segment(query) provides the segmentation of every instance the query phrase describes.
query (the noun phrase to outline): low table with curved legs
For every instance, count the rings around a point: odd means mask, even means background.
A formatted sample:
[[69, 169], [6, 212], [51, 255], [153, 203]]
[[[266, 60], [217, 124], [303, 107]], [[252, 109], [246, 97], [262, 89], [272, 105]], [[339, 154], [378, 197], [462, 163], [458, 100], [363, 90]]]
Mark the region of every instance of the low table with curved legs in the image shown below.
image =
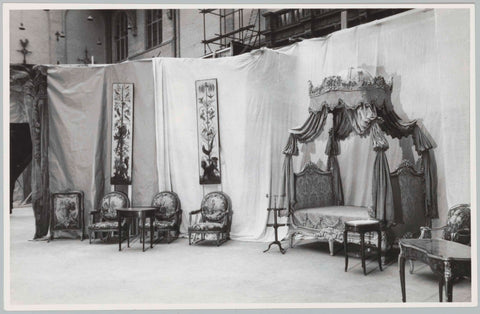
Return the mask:
[[405, 274], [405, 259], [421, 261], [429, 265], [433, 272], [439, 276], [439, 301], [442, 302], [443, 286], [445, 289], [445, 293], [447, 298], [447, 302], [452, 302], [453, 279], [462, 276], [469, 276], [471, 271], [471, 247], [454, 242], [441, 239], [401, 239], [399, 242], [400, 251], [398, 264], [399, 270], [402, 294], [402, 301], [406, 303]]

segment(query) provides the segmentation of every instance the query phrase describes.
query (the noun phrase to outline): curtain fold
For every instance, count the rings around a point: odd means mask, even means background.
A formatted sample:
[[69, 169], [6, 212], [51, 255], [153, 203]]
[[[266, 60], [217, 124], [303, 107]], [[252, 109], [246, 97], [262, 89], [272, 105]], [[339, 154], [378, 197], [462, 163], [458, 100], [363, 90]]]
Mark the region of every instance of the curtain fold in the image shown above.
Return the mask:
[[342, 138], [346, 138], [348, 136], [347, 132], [350, 133], [351, 129], [345, 126], [350, 124], [344, 122], [343, 120], [345, 116], [344, 114], [345, 110], [334, 110], [333, 117], [333, 125], [329, 132], [329, 136], [325, 152], [328, 156], [327, 165], [328, 170], [332, 171], [333, 182], [333, 186], [335, 198], [335, 205], [344, 205], [344, 199], [342, 183], [340, 172], [340, 169], [337, 157], [340, 153], [340, 149], [338, 137]]
[[34, 66], [30, 73], [30, 80], [25, 84], [26, 92], [30, 98], [31, 104], [27, 104], [31, 113], [29, 116], [29, 120], [32, 142], [32, 169], [31, 173], [32, 177], [31, 181], [32, 187], [32, 203], [35, 219], [35, 230], [34, 239], [42, 238], [48, 234], [50, 219], [49, 192], [48, 142], [49, 126], [48, 104], [47, 91], [47, 67], [43, 66]]
[[351, 127], [355, 132], [357, 134], [361, 136], [366, 136], [371, 125], [377, 119], [377, 115], [375, 107], [368, 104], [361, 104], [355, 109], [349, 109], [345, 110], [346, 116], [350, 122]]
[[434, 146], [432, 142], [417, 124], [415, 127], [412, 131], [412, 136], [414, 143], [415, 149], [422, 159], [422, 164], [426, 186], [425, 210], [426, 208], [425, 216], [431, 218], [438, 218], [437, 188], [437, 168], [433, 150]]
[[396, 113], [390, 103], [384, 105], [385, 110], [377, 110], [378, 116], [382, 118], [384, 122], [380, 126], [383, 131], [394, 138], [401, 138], [410, 135], [416, 128], [417, 121], [415, 120], [404, 122], [402, 120]]
[[[425, 199], [426, 205], [426, 211], [425, 216], [431, 218], [438, 218], [437, 188], [437, 168], [434, 154], [433, 150], [429, 149], [422, 153], [422, 162], [425, 180], [426, 186], [426, 195]], [[431, 219], [426, 220], [431, 222]]]
[[311, 112], [309, 116], [303, 125], [299, 127], [290, 130], [290, 136], [286, 145], [283, 151], [284, 154], [289, 155], [298, 155], [298, 150], [297, 141], [304, 143], [312, 141], [318, 137], [321, 133], [323, 131], [328, 113], [328, 107], [324, 106], [320, 111], [315, 112]]
[[395, 222], [392, 188], [390, 177], [390, 172], [388, 162], [384, 150], [378, 150], [376, 155], [373, 172], [372, 193], [372, 202], [373, 200], [372, 209], [375, 214], [375, 218], [388, 224]]
[[281, 211], [279, 213], [280, 216], [287, 216], [290, 212], [294, 205], [295, 201], [293, 198], [294, 192], [294, 177], [293, 168], [292, 155], [285, 155], [284, 157], [282, 169], [282, 175], [279, 195], [284, 196], [283, 200], [283, 204], [280, 204], [282, 208], [286, 208], [289, 209], [285, 212]]
[[336, 155], [330, 155], [328, 158], [327, 162], [327, 166], [330, 171], [332, 171], [333, 182], [333, 186], [335, 198], [335, 205], [344, 205], [344, 198], [339, 164]]

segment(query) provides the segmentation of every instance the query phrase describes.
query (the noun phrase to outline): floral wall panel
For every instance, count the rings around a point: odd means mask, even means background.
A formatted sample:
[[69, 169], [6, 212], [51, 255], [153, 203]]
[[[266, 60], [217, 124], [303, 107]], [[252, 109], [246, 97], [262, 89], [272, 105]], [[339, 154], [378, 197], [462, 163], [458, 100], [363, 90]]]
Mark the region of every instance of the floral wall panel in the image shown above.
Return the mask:
[[113, 103], [112, 126], [112, 139], [111, 182], [112, 185], [131, 185], [132, 181], [132, 156], [133, 120], [133, 93], [134, 85], [131, 83], [113, 83]]
[[53, 240], [55, 236], [55, 231], [76, 231], [80, 233], [80, 237], [83, 241], [84, 227], [84, 194], [80, 191], [69, 191], [71, 192], [52, 193], [51, 198], [51, 214], [50, 235], [50, 239]]
[[217, 79], [197, 80], [196, 83], [197, 124], [198, 136], [199, 162], [199, 184], [220, 184], [221, 180], [219, 146], [218, 109]]

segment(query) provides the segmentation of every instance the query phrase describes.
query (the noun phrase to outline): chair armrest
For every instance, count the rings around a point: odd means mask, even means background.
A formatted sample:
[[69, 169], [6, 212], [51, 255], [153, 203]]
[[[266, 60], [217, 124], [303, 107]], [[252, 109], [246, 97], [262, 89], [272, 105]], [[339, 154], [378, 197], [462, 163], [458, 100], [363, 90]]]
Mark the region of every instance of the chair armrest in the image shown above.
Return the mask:
[[193, 215], [197, 214], [201, 212], [201, 209], [200, 209], [193, 211], [189, 212], [190, 217], [192, 215]]
[[[189, 212], [189, 226], [192, 226], [192, 216], [197, 214], [201, 213], [201, 209], [200, 209], [193, 211]], [[198, 217], [197, 220], [198, 222]]]
[[90, 221], [90, 225], [91, 224], [95, 223], [95, 219], [96, 215], [99, 215], [101, 211], [99, 210], [94, 210], [89, 212], [90, 216], [89, 223]]

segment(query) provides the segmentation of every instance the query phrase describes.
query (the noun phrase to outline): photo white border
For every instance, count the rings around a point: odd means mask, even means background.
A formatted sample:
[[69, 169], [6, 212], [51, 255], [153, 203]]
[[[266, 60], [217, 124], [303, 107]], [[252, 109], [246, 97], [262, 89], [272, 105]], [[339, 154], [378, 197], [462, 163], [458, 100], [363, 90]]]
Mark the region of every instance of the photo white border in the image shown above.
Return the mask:
[[[476, 104], [475, 57], [475, 5], [468, 3], [381, 3], [360, 4], [347, 3], [339, 4], [335, 3], [327, 4], [306, 3], [302, 4], [284, 3], [273, 4], [231, 3], [157, 4], [133, 4], [123, 3], [119, 4], [107, 3], [100, 4], [94, 3], [22, 3], [2, 2], [3, 32], [3, 137], [3, 169], [4, 173], [3, 194], [4, 260], [4, 309], [17, 311], [56, 310], [132, 310], [165, 309], [175, 310], [182, 309], [299, 309], [363, 308], [434, 308], [439, 307], [439, 303], [423, 303], [419, 302], [403, 303], [285, 303], [233, 303], [221, 304], [217, 303], [199, 304], [112, 304], [26, 305], [11, 305], [10, 300], [10, 234], [9, 211], [4, 209], [9, 208], [8, 174], [9, 162], [9, 133], [9, 105], [9, 93], [5, 92], [9, 90], [9, 62], [10, 58], [9, 23], [9, 10], [34, 10], [49, 9], [54, 10], [77, 9], [89, 10], [100, 9], [150, 9], [154, 8], [171, 9], [226, 8], [370, 8], [380, 7], [385, 8], [461, 8], [470, 10], [470, 98], [470, 137], [471, 181], [471, 205], [473, 209], [477, 209], [476, 160]], [[478, 306], [477, 221], [477, 210], [472, 210], [472, 234], [477, 235], [472, 238], [472, 265], [476, 265], [472, 270], [472, 302], [458, 303], [442, 303], [441, 308], [451, 308], [455, 307], [466, 308]]]

